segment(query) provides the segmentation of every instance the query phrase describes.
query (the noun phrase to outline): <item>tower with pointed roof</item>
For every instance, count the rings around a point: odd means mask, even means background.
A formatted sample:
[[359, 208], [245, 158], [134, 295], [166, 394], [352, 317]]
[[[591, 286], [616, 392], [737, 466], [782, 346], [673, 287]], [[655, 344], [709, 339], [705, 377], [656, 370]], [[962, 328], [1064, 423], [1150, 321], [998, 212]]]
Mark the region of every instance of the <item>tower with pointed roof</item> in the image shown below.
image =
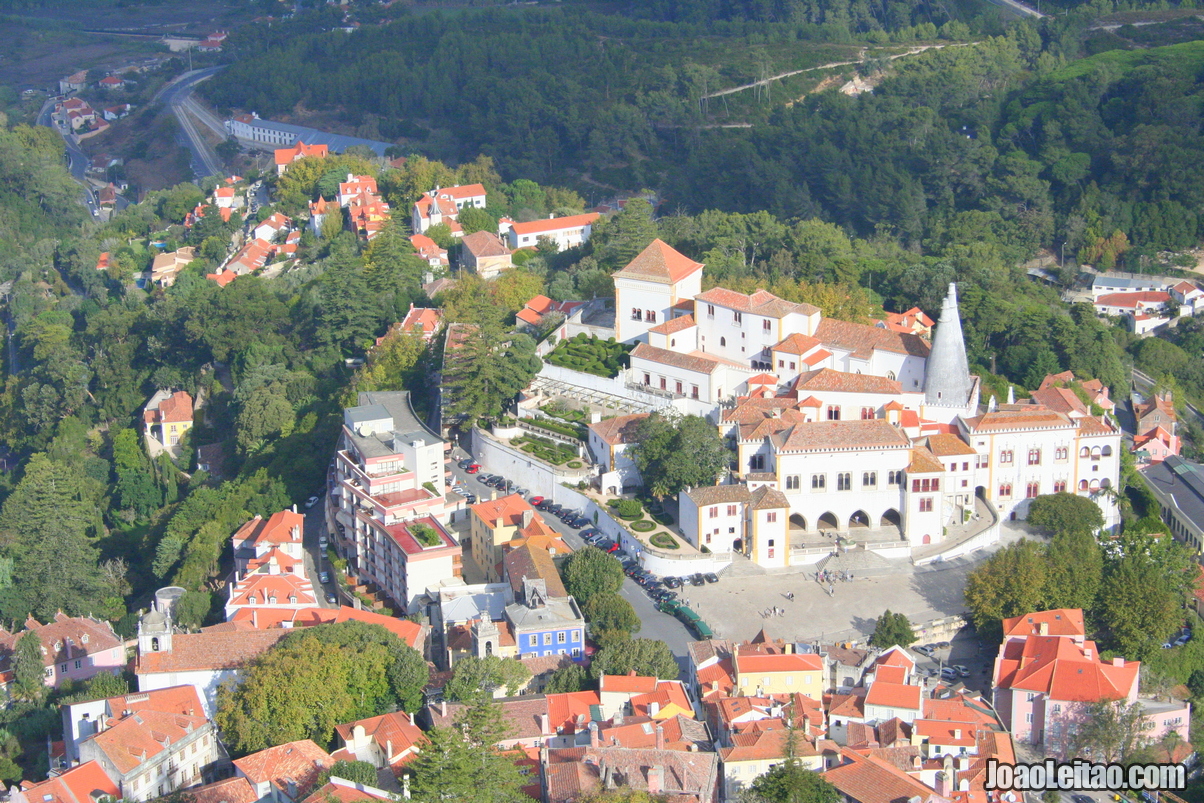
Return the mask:
[[692, 309], [694, 296], [700, 293], [703, 265], [688, 258], [659, 239], [655, 239], [623, 269], [613, 274], [615, 290], [615, 328], [617, 341], [625, 343], [648, 342], [648, 330], [673, 318], [677, 313], [685, 314]]
[[924, 384], [925, 402], [928, 406], [965, 409], [968, 405], [975, 386], [969, 371], [962, 328], [957, 303], [956, 284], [950, 283], [942, 307], [926, 367]]

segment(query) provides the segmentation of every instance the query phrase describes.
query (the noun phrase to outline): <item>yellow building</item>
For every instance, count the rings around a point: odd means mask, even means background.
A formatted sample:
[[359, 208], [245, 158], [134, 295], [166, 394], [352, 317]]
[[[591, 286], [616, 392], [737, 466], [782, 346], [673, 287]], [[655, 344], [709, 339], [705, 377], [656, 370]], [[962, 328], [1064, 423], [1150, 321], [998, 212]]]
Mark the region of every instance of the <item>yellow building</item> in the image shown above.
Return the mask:
[[556, 537], [556, 533], [535, 514], [535, 510], [518, 493], [501, 498], [477, 503], [471, 506], [469, 542], [471, 559], [483, 576], [485, 583], [503, 582], [503, 557], [513, 542], [523, 543], [525, 539], [534, 536], [547, 536]]
[[748, 651], [738, 648], [733, 660], [739, 694], [760, 696], [798, 693], [815, 700], [822, 700], [825, 671], [824, 660], [820, 655], [793, 653], [793, 645], [785, 644], [783, 653], [769, 654], [762, 651]]
[[169, 392], [160, 389], [152, 398], [144, 410], [144, 420], [147, 436], [169, 448], [174, 447], [193, 424], [193, 401], [190, 395], [183, 391]]

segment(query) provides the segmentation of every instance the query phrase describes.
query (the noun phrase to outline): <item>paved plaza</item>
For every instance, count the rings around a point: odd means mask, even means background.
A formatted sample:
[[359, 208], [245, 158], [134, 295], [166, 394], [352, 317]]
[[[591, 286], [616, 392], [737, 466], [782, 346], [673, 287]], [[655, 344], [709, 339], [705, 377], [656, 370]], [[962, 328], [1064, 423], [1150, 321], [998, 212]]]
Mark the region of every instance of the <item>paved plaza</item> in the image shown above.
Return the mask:
[[959, 559], [916, 568], [908, 560], [874, 561], [869, 575], [861, 576], [854, 568], [852, 581], [833, 583], [830, 596], [827, 583], [816, 583], [816, 567], [800, 567], [800, 572], [770, 573], [739, 557], [720, 577], [720, 582], [697, 587], [686, 584], [679, 593], [703, 617], [719, 638], [748, 639], [764, 626], [774, 637], [800, 641], [860, 639], [872, 634], [877, 618], [886, 609], [905, 614], [915, 626], [966, 611], [963, 593], [966, 576], [983, 560], [1004, 545], [1023, 537], [1034, 537], [1023, 524], [1005, 522], [1002, 542]]

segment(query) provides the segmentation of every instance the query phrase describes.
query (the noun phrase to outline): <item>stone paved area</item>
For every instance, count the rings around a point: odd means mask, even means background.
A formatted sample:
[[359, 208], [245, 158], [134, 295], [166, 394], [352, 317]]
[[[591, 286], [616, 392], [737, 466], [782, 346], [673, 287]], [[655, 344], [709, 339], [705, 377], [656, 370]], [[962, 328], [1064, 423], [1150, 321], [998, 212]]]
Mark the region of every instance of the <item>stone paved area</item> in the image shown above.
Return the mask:
[[[856, 639], [870, 635], [878, 616], [886, 609], [903, 613], [916, 625], [965, 611], [963, 592], [966, 575], [993, 551], [981, 550], [964, 558], [917, 568], [904, 560], [890, 561], [890, 572], [864, 578], [855, 573], [852, 581], [834, 583], [831, 597], [825, 584], [816, 583], [814, 567], [799, 572], [770, 574], [740, 557], [721, 575], [719, 583], [696, 587], [687, 584], [680, 593], [721, 638], [748, 639], [764, 626], [776, 637], [793, 640]], [[1034, 537], [1022, 524], [1006, 522], [1002, 541], [994, 549], [1023, 537]], [[763, 617], [762, 612], [776, 608], [785, 613]], [[794, 600], [787, 599], [786, 594], [793, 592]]]

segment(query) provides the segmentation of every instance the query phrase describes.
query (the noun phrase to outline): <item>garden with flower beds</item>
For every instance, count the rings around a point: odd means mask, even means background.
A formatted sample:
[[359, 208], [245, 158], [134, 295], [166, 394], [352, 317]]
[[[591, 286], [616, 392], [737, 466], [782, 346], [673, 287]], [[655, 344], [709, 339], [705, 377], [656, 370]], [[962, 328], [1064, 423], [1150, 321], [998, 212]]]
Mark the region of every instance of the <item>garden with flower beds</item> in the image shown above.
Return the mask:
[[664, 511], [660, 503], [654, 500], [643, 501], [636, 499], [612, 499], [607, 502], [613, 517], [621, 523], [639, 540], [655, 548], [666, 551], [679, 550], [684, 546], [687, 551], [693, 551], [693, 547], [668, 529], [674, 522], [673, 517]]
[[526, 434], [510, 439], [510, 445], [545, 462], [558, 466], [565, 466], [571, 469], [580, 469], [584, 465], [579, 456], [577, 450], [571, 447], [537, 435]]

